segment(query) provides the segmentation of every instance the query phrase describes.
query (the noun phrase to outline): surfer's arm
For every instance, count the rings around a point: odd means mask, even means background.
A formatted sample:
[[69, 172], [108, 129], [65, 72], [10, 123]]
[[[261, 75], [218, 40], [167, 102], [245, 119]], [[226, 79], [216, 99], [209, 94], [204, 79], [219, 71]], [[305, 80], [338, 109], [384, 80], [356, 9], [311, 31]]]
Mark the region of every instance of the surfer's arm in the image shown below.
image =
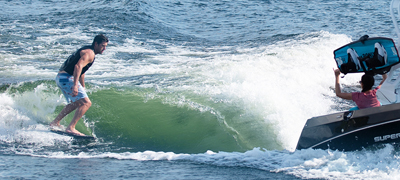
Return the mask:
[[351, 100], [352, 100], [352, 93], [342, 93], [341, 90], [339, 81], [340, 71], [341, 70], [337, 69], [335, 71], [334, 69], [335, 75], [335, 90], [336, 96], [337, 96], [344, 99]]
[[388, 74], [382, 74], [382, 78], [383, 78], [379, 85], [378, 86], [379, 89], [383, 83], [384, 83], [388, 76], [386, 75]]
[[[82, 78], [81, 75], [82, 69], [88, 64], [94, 61], [94, 56], [95, 56], [93, 51], [89, 49], [85, 50], [82, 50], [80, 53], [81, 57], [77, 63], [74, 68], [74, 75], [73, 73], [74, 78], [73, 97], [77, 95], [78, 95], [78, 83], [82, 83], [81, 84], [84, 88], [84, 75]], [[80, 79], [83, 78], [83, 80]]]
[[85, 88], [85, 84], [84, 77], [85, 79], [85, 74], [82, 74], [80, 77], [79, 81], [83, 88]]

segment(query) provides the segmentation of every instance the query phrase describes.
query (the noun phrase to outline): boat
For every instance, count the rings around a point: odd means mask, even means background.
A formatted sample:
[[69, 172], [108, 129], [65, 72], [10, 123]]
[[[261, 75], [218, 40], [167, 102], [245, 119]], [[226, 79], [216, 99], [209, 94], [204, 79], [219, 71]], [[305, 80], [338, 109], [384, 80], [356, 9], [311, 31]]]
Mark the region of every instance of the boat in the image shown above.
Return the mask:
[[303, 129], [296, 148], [297, 150], [310, 148], [317, 149], [328, 149], [344, 151], [349, 151], [360, 150], [368, 147], [372, 145], [387, 143], [393, 143], [400, 142], [400, 103], [396, 103], [377, 107], [352, 111], [348, 111], [321, 116], [308, 119]]
[[[300, 135], [296, 149], [298, 150], [311, 148], [314, 149], [327, 149], [343, 151], [352, 151], [359, 150], [388, 143], [395, 144], [400, 144], [400, 92], [400, 64], [396, 63], [389, 67], [388, 78], [377, 92], [377, 97], [383, 106], [357, 110], [347, 111], [330, 114], [311, 118], [307, 120]], [[390, 10], [396, 32], [400, 39], [400, 32], [396, 21], [400, 18], [400, 0], [392, 0]], [[395, 10], [399, 16], [395, 16]], [[398, 47], [395, 46], [397, 51]], [[398, 53], [395, 55], [398, 57]]]

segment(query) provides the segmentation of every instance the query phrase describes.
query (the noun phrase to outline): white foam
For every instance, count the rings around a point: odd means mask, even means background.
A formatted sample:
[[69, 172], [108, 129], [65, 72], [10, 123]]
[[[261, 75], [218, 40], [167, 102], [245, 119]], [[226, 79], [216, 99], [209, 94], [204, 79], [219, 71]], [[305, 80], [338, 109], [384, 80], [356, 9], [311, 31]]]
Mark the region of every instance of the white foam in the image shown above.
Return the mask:
[[107, 152], [103, 153], [93, 152], [82, 152], [76, 155], [72, 155], [64, 152], [50, 152], [46, 155], [32, 155], [35, 156], [54, 158], [110, 158], [122, 160], [153, 161], [166, 160], [170, 161], [185, 160], [198, 163], [220, 166], [235, 167], [244, 167], [257, 169], [272, 172], [290, 174], [300, 178], [311, 179], [311, 178], [322, 179], [398, 179], [400, 176], [398, 168], [399, 164], [399, 159], [394, 152], [393, 146], [387, 145], [385, 148], [374, 151], [368, 151], [344, 152], [325, 150], [315, 150], [309, 149], [298, 151], [292, 153], [287, 151], [270, 151], [258, 148], [243, 153], [235, 152], [215, 152], [209, 151], [199, 154], [176, 154], [172, 152], [156, 152], [152, 151], [115, 153]]
[[52, 88], [43, 84], [38, 86], [34, 89], [29, 91], [12, 93], [10, 92], [1, 93], [0, 96], [1, 101], [0, 104], [0, 141], [16, 145], [8, 150], [17, 153], [31, 153], [37, 151], [37, 150], [47, 146], [54, 146], [56, 142], [65, 142], [66, 144], [70, 143], [72, 139], [70, 137], [62, 136], [52, 133], [47, 129], [49, 128], [43, 124], [48, 124], [52, 119], [51, 115], [54, 111], [56, 106], [64, 103], [60, 96], [50, 92]]

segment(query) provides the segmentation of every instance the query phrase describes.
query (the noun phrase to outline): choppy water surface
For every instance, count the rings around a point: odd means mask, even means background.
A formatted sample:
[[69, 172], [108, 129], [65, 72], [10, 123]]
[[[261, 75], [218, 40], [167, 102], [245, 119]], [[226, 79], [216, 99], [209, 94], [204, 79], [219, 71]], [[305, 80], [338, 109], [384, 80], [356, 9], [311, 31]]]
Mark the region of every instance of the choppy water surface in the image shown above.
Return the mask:
[[[102, 178], [125, 179], [129, 178], [146, 179], [162, 178], [167, 179], [277, 179], [315, 178], [320, 179], [397, 179], [399, 169], [398, 150], [391, 145], [381, 148], [352, 152], [341, 152], [326, 150], [294, 150], [305, 121], [312, 117], [349, 109], [353, 104], [337, 99], [332, 91], [334, 80], [332, 69], [336, 65], [333, 59], [333, 50], [364, 35], [389, 37], [397, 40], [390, 17], [389, 2], [383, 1], [267, 1], [128, 1], [118, 0], [96, 1], [81, 1], [34, 0], [30, 1], [0, 1], [0, 153], [3, 160], [1, 178]], [[82, 132], [94, 134], [99, 141], [92, 143], [75, 141], [71, 138], [51, 133], [47, 126], [61, 110], [66, 103], [54, 80], [59, 67], [72, 52], [84, 45], [90, 44], [94, 36], [102, 32], [109, 37], [110, 43], [103, 55], [97, 55], [95, 64], [86, 74], [87, 91], [93, 104], [77, 128]], [[361, 75], [348, 75], [340, 81], [351, 89], [359, 90], [357, 82]], [[68, 116], [63, 123], [67, 125], [72, 116]]]

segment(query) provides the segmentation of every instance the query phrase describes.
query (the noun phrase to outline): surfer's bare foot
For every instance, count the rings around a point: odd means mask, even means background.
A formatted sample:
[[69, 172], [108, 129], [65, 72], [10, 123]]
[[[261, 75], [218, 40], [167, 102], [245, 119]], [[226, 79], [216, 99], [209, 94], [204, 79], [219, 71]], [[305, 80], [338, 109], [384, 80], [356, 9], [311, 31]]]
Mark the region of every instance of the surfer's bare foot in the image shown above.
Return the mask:
[[80, 136], [86, 136], [86, 135], [80, 132], [75, 129], [68, 129], [64, 131], [70, 133]]
[[51, 122], [49, 126], [52, 128], [60, 130], [65, 130], [65, 127], [63, 125], [57, 124], [52, 122], [52, 124]]

